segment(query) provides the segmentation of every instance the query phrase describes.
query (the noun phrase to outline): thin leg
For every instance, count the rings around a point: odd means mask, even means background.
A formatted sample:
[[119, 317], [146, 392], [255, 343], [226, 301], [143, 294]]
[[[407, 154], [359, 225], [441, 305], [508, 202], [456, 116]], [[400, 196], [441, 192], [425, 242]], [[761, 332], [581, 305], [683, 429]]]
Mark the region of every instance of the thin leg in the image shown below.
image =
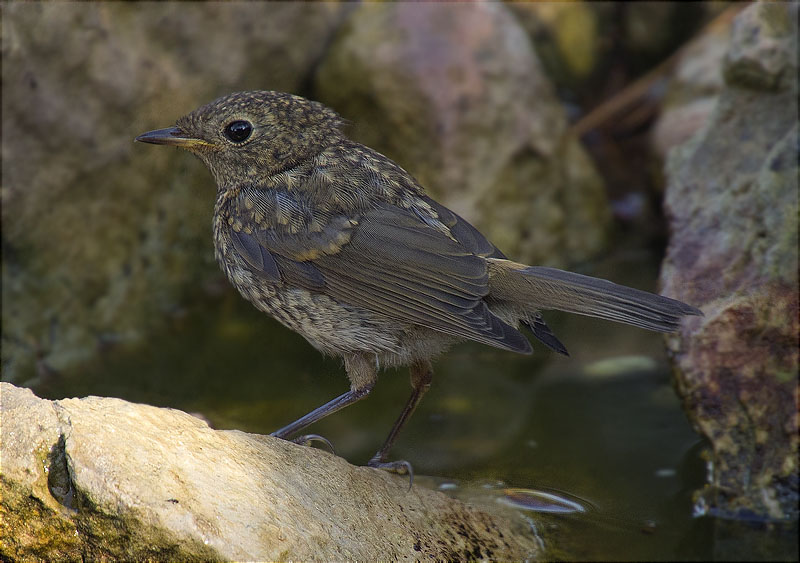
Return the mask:
[[[345, 356], [345, 368], [351, 383], [351, 390], [328, 402], [288, 425], [272, 433], [271, 436], [285, 439], [327, 416], [334, 413], [367, 396], [374, 386], [377, 376], [376, 364], [367, 357], [359, 355]], [[311, 439], [321, 440], [331, 445], [328, 441], [317, 435], [309, 435], [297, 439], [298, 443], [304, 443]]]
[[413, 483], [413, 469], [407, 461], [402, 461], [387, 462], [387, 456], [400, 431], [414, 412], [420, 400], [429, 389], [432, 379], [433, 370], [429, 360], [412, 364], [410, 372], [411, 377], [412, 393], [399, 417], [396, 421], [383, 445], [368, 463], [369, 466], [403, 474], [409, 474]]
[[286, 439], [310, 425], [333, 413], [338, 411], [351, 404], [367, 396], [371, 390], [372, 386], [355, 391], [351, 390], [330, 401], [284, 427], [270, 434], [271, 436]]

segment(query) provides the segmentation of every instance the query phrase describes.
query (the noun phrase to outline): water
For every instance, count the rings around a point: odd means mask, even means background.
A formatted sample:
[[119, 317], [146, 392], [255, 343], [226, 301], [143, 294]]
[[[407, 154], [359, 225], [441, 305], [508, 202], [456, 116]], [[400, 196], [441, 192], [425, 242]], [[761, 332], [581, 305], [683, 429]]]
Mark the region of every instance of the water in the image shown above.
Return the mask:
[[[710, 518], [692, 519], [692, 491], [703, 486], [705, 470], [700, 439], [691, 429], [672, 390], [659, 334], [581, 317], [553, 314], [546, 319], [572, 354], [567, 359], [534, 344], [535, 356], [521, 356], [474, 344], [459, 345], [435, 364], [434, 384], [396, 444], [392, 458], [410, 460], [419, 476], [417, 486], [437, 487], [448, 494], [478, 502], [510, 503], [535, 523], [550, 559], [621, 560], [796, 559], [796, 528], [771, 529], [746, 527], [744, 532]], [[37, 382], [33, 390], [45, 398], [94, 395], [111, 396], [201, 414], [212, 426], [268, 434], [346, 390], [348, 384], [339, 360], [321, 358], [303, 339], [256, 311], [230, 291], [176, 317], [165, 331], [139, 346], [119, 344], [80, 372]], [[364, 464], [379, 447], [410, 393], [407, 370], [383, 372], [371, 396], [310, 428], [335, 444], [337, 454], [356, 464]], [[656, 272], [651, 265], [643, 269], [651, 278]]]

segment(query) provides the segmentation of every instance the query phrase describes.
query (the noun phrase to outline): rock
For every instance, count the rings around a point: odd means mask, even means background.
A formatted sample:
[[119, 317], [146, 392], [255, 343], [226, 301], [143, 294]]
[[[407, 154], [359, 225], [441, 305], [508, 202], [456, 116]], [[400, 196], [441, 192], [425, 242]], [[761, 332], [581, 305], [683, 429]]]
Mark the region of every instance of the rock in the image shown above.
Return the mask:
[[748, 6], [736, 19], [724, 70], [725, 84], [707, 126], [688, 142], [672, 151], [665, 170], [668, 180], [665, 203], [673, 234], [662, 272], [664, 293], [701, 307], [706, 317], [688, 319], [680, 333], [667, 339], [676, 367], [676, 385], [694, 427], [711, 442], [712, 453], [710, 486], [697, 495], [697, 512], [737, 518], [794, 519], [798, 518], [798, 386], [798, 222], [797, 3], [761, 3]]
[[202, 164], [176, 151], [151, 151], [133, 144], [133, 137], [146, 130], [171, 125], [177, 117], [227, 92], [253, 88], [297, 90], [305, 83], [345, 9], [335, 4], [169, 4], [21, 3], [3, 5], [3, 243], [3, 379], [17, 381], [32, 377], [36, 364], [44, 371], [61, 371], [80, 364], [108, 343], [134, 340], [180, 308], [201, 288], [220, 277], [211, 249], [210, 224], [215, 185]]
[[524, 519], [498, 506], [487, 512], [416, 485], [409, 490], [407, 478], [363, 467], [355, 467], [329, 453], [264, 436], [210, 429], [205, 422], [184, 412], [97, 397], [48, 401], [35, 397], [31, 391], [0, 382], [0, 414], [3, 424], [0, 524], [0, 556], [1, 560], [401, 560], [525, 559], [538, 554], [537, 539]]
[[761, 90], [779, 91], [796, 86], [797, 51], [790, 48], [797, 42], [797, 22], [790, 4], [760, 4], [757, 9], [749, 11], [748, 15], [735, 20], [732, 31], [731, 46], [727, 54], [724, 71], [727, 84]]
[[716, 105], [718, 96], [724, 85], [722, 67], [730, 43], [729, 39], [731, 20], [726, 18], [711, 26], [684, 48], [671, 74], [668, 88], [657, 120], [652, 130], [651, 139], [654, 150], [661, 159], [666, 159], [668, 150], [683, 143], [704, 126]]
[[601, 180], [577, 140], [568, 136], [565, 113], [540, 65], [527, 36], [505, 5], [498, 3], [472, 3], [464, 4], [366, 3], [351, 12], [321, 64], [315, 81], [316, 97], [332, 106], [352, 122], [352, 136], [392, 158], [416, 177], [440, 201], [476, 224], [497, 246], [516, 260], [562, 266], [594, 255], [603, 248], [610, 215]]

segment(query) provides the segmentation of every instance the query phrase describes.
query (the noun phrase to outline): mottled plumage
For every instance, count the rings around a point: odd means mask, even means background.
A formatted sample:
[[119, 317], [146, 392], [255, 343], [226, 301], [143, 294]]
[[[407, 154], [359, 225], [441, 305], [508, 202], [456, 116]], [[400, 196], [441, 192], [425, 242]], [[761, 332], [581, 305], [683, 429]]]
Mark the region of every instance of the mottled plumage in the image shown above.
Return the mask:
[[149, 132], [137, 138], [141, 141], [180, 146], [194, 152], [208, 167], [218, 184], [213, 226], [217, 262], [240, 293], [257, 307], [299, 333], [321, 352], [344, 358], [352, 390], [275, 433], [285, 439], [319, 419], [367, 395], [374, 384], [379, 366], [411, 365], [413, 395], [386, 442], [369, 464], [391, 470], [410, 470], [408, 463], [385, 461], [389, 447], [431, 382], [431, 359], [457, 341], [471, 340], [516, 352], [531, 353], [530, 343], [517, 328], [521, 322], [548, 347], [566, 354], [566, 350], [540, 317], [540, 309], [556, 309], [624, 322], [652, 330], [674, 331], [683, 315], [700, 313], [697, 309], [674, 300], [592, 278], [548, 268], [530, 267], [510, 261], [471, 225], [427, 196], [413, 177], [386, 157], [343, 136], [343, 122], [335, 112], [316, 102], [279, 92], [244, 92], [223, 97], [179, 119], [174, 128]]

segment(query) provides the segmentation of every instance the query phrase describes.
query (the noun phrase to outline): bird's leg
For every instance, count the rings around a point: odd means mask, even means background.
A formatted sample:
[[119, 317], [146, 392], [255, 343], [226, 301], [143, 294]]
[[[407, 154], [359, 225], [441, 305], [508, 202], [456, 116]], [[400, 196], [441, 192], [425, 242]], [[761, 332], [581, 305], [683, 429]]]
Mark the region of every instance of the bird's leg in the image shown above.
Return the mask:
[[411, 365], [410, 374], [412, 393], [399, 417], [396, 421], [383, 445], [368, 463], [368, 466], [410, 476], [410, 483], [413, 482], [413, 470], [409, 462], [403, 460], [390, 462], [386, 460], [388, 453], [400, 431], [413, 413], [421, 399], [430, 387], [433, 372], [431, 363], [427, 361], [422, 361]]
[[287, 439], [292, 435], [299, 431], [329, 415], [365, 397], [371, 390], [371, 386], [369, 387], [355, 390], [351, 390], [341, 395], [319, 407], [284, 427], [270, 434], [272, 436], [283, 439]]
[[[345, 393], [312, 411], [284, 427], [270, 434], [276, 438], [286, 439], [310, 425], [333, 413], [338, 411], [366, 397], [372, 389], [377, 379], [377, 367], [374, 362], [362, 355], [345, 356], [345, 368], [351, 383], [351, 390]], [[333, 449], [329, 441], [321, 436], [313, 434], [298, 437], [291, 441], [305, 445], [309, 442], [314, 440], [326, 442]]]

